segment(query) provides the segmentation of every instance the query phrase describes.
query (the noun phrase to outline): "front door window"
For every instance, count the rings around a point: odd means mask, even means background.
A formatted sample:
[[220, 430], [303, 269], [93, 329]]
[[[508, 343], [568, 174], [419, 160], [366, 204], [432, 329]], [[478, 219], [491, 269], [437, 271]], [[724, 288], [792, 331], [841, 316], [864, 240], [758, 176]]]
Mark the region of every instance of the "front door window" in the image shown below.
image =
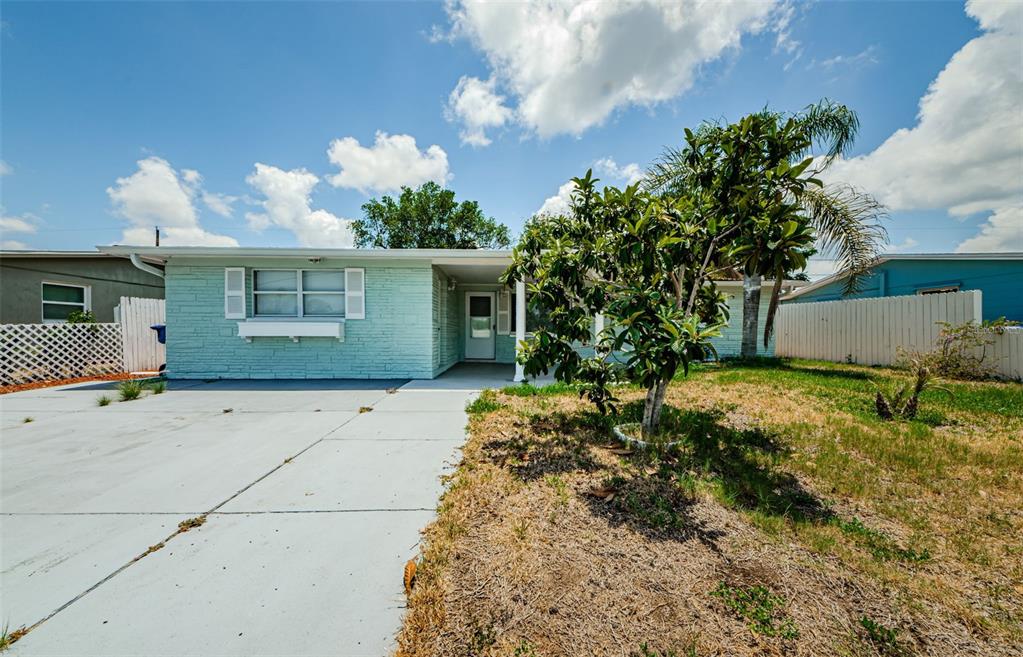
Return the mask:
[[466, 359], [493, 359], [495, 355], [495, 333], [493, 308], [494, 304], [494, 298], [493, 293], [469, 293], [467, 300], [467, 316]]

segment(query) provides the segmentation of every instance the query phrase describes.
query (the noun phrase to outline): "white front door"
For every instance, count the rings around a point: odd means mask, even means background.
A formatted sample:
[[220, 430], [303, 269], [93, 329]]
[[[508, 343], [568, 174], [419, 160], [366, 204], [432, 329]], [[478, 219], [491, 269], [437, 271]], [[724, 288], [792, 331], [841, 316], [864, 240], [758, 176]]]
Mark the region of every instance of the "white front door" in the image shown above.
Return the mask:
[[466, 336], [465, 359], [495, 359], [495, 343], [496, 327], [494, 307], [495, 296], [493, 292], [466, 292]]

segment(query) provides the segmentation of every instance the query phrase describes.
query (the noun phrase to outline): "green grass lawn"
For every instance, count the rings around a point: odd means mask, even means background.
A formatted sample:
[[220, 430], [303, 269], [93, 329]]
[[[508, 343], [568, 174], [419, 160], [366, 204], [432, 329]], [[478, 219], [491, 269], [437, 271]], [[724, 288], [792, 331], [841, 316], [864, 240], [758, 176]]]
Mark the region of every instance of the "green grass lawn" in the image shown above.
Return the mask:
[[[1023, 642], [1023, 388], [1015, 383], [941, 382], [952, 392], [925, 391], [915, 421], [882, 421], [874, 415], [874, 393], [906, 375], [895, 370], [830, 363], [768, 360], [700, 366], [670, 385], [664, 427], [681, 445], [659, 453], [612, 449], [610, 426], [639, 419], [643, 391], [624, 386], [616, 416], [600, 416], [568, 385], [541, 391], [524, 385], [489, 394], [474, 406], [465, 456], [428, 537], [421, 588], [413, 594], [401, 641], [405, 654], [581, 655], [599, 653], [651, 654], [1012, 655]], [[472, 604], [457, 603], [469, 590]]]

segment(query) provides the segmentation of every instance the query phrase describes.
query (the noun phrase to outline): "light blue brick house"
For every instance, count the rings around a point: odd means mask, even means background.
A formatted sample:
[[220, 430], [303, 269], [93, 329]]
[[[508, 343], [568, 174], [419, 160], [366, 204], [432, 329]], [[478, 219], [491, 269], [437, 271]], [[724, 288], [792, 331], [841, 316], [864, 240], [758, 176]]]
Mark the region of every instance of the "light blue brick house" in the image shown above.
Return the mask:
[[[502, 286], [497, 280], [511, 262], [511, 251], [420, 249], [399, 250], [280, 248], [152, 247], [112, 246], [99, 249], [108, 254], [130, 257], [143, 268], [141, 259], [164, 264], [167, 336], [167, 375], [172, 378], [233, 379], [302, 379], [347, 378], [384, 379], [435, 378], [459, 362], [507, 363], [510, 378], [522, 379], [515, 366], [516, 343], [527, 338], [524, 285]], [[720, 357], [738, 354], [741, 335], [742, 281], [721, 281], [718, 285], [729, 298], [732, 313], [729, 326], [715, 344]], [[760, 320], [766, 315], [766, 294]]]

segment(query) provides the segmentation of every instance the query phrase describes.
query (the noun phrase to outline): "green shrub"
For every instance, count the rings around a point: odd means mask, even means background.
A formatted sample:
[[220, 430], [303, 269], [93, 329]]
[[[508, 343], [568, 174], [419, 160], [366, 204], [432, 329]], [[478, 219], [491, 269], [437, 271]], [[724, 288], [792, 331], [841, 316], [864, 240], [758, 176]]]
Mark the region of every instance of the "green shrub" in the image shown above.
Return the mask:
[[954, 379], [977, 380], [991, 377], [995, 371], [995, 365], [986, 359], [986, 349], [995, 342], [994, 336], [1003, 334], [1005, 329], [1017, 324], [1002, 317], [995, 320], [986, 320], [981, 323], [971, 322], [956, 325], [946, 322], [939, 322], [942, 328], [936, 341], [934, 350], [925, 354], [927, 364], [936, 375]]
[[153, 383], [149, 384], [148, 388], [152, 393], [156, 395], [161, 394], [165, 391], [167, 386], [166, 381], [160, 380]]
[[134, 380], [126, 380], [117, 385], [117, 389], [120, 401], [129, 401], [137, 399], [141, 394], [143, 390], [143, 385], [140, 381]]
[[96, 324], [96, 319], [92, 311], [81, 311], [77, 310], [69, 313], [66, 322], [70, 324], [76, 324], [81, 323], [92, 324]]
[[96, 402], [99, 407], [104, 407], [110, 404], [112, 400], [108, 395], [103, 395], [98, 398]]

